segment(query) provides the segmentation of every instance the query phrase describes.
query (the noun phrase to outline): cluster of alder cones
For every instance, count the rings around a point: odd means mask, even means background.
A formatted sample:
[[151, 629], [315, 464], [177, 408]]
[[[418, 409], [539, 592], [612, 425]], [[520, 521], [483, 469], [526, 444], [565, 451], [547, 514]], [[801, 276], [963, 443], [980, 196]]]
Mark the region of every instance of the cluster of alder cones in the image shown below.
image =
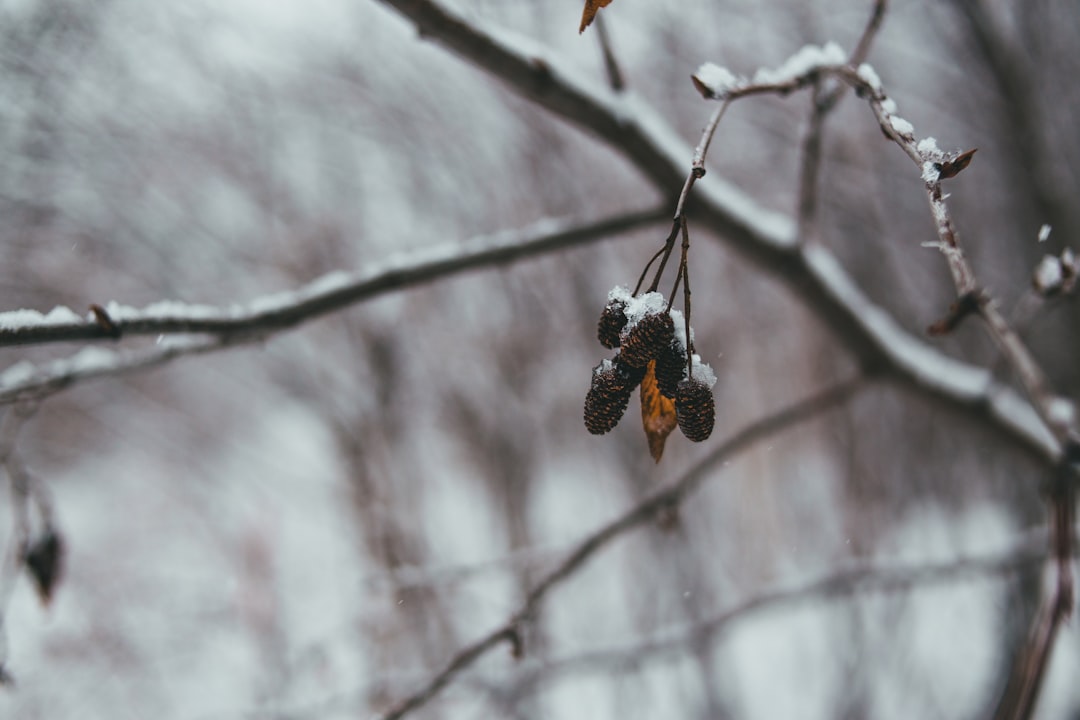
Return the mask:
[[587, 394], [584, 407], [584, 423], [591, 434], [603, 434], [613, 429], [624, 414], [634, 390], [642, 385], [644, 406], [646, 389], [654, 384], [658, 394], [674, 405], [675, 419], [680, 430], [691, 441], [699, 442], [709, 437], [715, 422], [715, 405], [712, 392], [716, 379], [712, 369], [693, 353], [693, 338], [679, 311], [670, 309], [668, 302], [660, 292], [650, 292], [634, 297], [626, 287], [618, 286], [611, 291], [598, 324], [598, 339], [605, 347], [618, 350], [614, 357], [603, 361], [593, 369], [591, 386]]

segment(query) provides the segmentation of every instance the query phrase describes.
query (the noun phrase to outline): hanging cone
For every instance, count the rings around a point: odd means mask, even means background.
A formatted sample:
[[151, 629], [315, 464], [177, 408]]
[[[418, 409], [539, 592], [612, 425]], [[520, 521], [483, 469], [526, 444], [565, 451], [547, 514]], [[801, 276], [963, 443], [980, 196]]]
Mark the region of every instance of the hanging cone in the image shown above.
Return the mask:
[[624, 302], [616, 299], [609, 302], [602, 312], [598, 324], [597, 333], [599, 341], [604, 347], [613, 349], [620, 346], [620, 335], [627, 322]]
[[645, 367], [652, 360], [657, 358], [674, 339], [674, 323], [669, 312], [646, 314], [630, 331], [623, 334], [621, 353], [624, 364], [634, 367]]
[[678, 382], [675, 403], [678, 426], [686, 438], [694, 442], [699, 442], [707, 439], [713, 430], [715, 419], [715, 405], [711, 387], [691, 377]]
[[584, 423], [589, 432], [597, 435], [607, 433], [615, 427], [624, 413], [636, 384], [632, 382], [632, 378], [612, 361], [606, 360], [593, 370], [592, 383], [585, 400], [584, 409]]
[[678, 342], [673, 340], [656, 358], [655, 372], [660, 393], [670, 399], [675, 399], [678, 383], [686, 376], [686, 355]]

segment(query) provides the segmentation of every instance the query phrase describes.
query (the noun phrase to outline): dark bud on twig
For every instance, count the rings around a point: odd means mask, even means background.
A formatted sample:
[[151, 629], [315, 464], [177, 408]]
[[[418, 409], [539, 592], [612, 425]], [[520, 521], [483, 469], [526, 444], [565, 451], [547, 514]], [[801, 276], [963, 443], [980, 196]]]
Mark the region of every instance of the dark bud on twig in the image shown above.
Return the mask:
[[669, 312], [646, 314], [631, 330], [622, 336], [622, 362], [633, 367], [645, 367], [652, 360], [657, 358], [674, 339], [674, 323]]
[[944, 161], [939, 164], [939, 179], [946, 179], [954, 177], [966, 168], [970, 163], [977, 149], [977, 148], [962, 153], [948, 160]]
[[525, 648], [520, 628], [516, 626], [507, 631], [507, 639], [510, 645], [511, 656], [516, 660], [520, 660], [524, 658]]
[[692, 377], [679, 382], [676, 393], [675, 404], [678, 425], [684, 436], [695, 443], [708, 439], [713, 429], [715, 420], [715, 406], [712, 390], [709, 386]]
[[679, 507], [676, 502], [662, 504], [657, 510], [655, 516], [655, 521], [657, 526], [661, 531], [668, 532], [672, 532], [678, 528], [681, 522]]
[[613, 361], [605, 361], [593, 370], [591, 386], [587, 394], [584, 406], [584, 423], [589, 432], [597, 435], [607, 433], [615, 427], [625, 412], [634, 388], [636, 384], [630, 376]]
[[121, 336], [121, 331], [103, 307], [97, 304], [91, 304], [89, 308], [99, 326], [108, 336], [118, 340]]
[[15, 680], [5, 666], [0, 665], [0, 686], [11, 687], [15, 685]]
[[928, 327], [926, 332], [931, 336], [940, 336], [950, 333], [957, 328], [962, 321], [970, 315], [975, 314], [979, 311], [979, 296], [977, 292], [968, 292], [957, 301], [951, 304], [947, 315]]
[[51, 600], [53, 592], [62, 572], [64, 545], [62, 539], [55, 531], [48, 529], [43, 536], [29, 546], [26, 550], [23, 557], [24, 564], [34, 581], [40, 598], [44, 605], [48, 605]]
[[604, 309], [599, 319], [597, 332], [600, 343], [607, 348], [615, 348], [620, 346], [620, 335], [627, 323], [625, 312], [625, 303], [620, 300], [611, 300]]
[[678, 383], [684, 378], [686, 367], [686, 355], [678, 343], [673, 339], [656, 358], [655, 372], [659, 391], [666, 397], [675, 400]]
[[1037, 293], [1046, 298], [1053, 297], [1060, 294], [1071, 294], [1075, 288], [1080, 272], [1080, 262], [1070, 249], [1065, 249], [1060, 256], [1050, 255], [1044, 256], [1035, 269], [1032, 280], [1033, 287]]

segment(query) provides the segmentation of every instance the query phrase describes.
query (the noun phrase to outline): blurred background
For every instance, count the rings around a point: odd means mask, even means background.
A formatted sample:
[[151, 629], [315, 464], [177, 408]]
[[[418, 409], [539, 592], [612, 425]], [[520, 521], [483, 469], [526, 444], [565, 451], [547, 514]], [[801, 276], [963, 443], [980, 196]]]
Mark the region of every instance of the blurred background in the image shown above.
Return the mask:
[[[70, 553], [59, 593], [46, 609], [23, 578], [6, 604], [7, 663], [18, 685], [0, 693], [2, 718], [350, 718], [374, 716], [421, 685], [462, 646], [507, 620], [539, 577], [586, 535], [683, 471], [738, 428], [855, 372], [853, 359], [785, 289], [733, 255], [690, 221], [697, 349], [717, 372], [717, 430], [700, 446], [673, 434], [661, 463], [652, 463], [635, 411], [607, 437], [589, 436], [580, 419], [591, 368], [609, 354], [595, 340], [595, 323], [611, 286], [632, 283], [668, 231], [663, 225], [510, 266], [468, 273], [371, 301], [265, 341], [127, 377], [83, 384], [46, 401], [19, 435], [19, 456], [51, 492]], [[295, 287], [333, 270], [357, 270], [391, 255], [568, 215], [590, 219], [655, 207], [664, 196], [599, 140], [543, 112], [479, 70], [420, 39], [410, 24], [373, 0], [182, 2], [3, 0], [0, 8], [0, 310], [179, 300], [224, 305]], [[1043, 528], [1042, 467], [983, 426], [889, 385], [871, 385], [849, 402], [715, 469], [671, 530], [649, 524], [616, 542], [549, 597], [519, 663], [498, 649], [415, 715], [421, 718], [984, 718], [993, 707], [1037, 601], [1040, 572], [1007, 564], [944, 581], [809, 595], [741, 617], [710, 633], [702, 625], [758, 595], [869, 562], [908, 567], [1011, 552]], [[893, 6], [869, 58], [904, 117], [946, 150], [980, 149], [971, 168], [951, 184], [953, 216], [981, 279], [1007, 310], [1028, 304], [1031, 272], [1040, 257], [1076, 242], [1080, 15], [1071, 1], [914, 0]], [[600, 12], [630, 90], [657, 107], [691, 147], [713, 108], [694, 91], [688, 76], [707, 60], [743, 73], [779, 64], [806, 43], [854, 46], [871, 3], [619, 0]], [[954, 293], [940, 254], [919, 245], [935, 237], [920, 178], [908, 159], [882, 136], [865, 106], [849, 96], [826, 127], [820, 234], [870, 296], [915, 334], [942, 315]], [[792, 215], [809, 96], [742, 100], [726, 116], [708, 158], [711, 175], [731, 179], [765, 207]], [[458, 0], [472, 15], [555, 48], [595, 83], [605, 79], [597, 32], [577, 33], [582, 2]], [[1077, 397], [1077, 308], [1066, 299], [1023, 314], [1022, 330], [1061, 393]], [[1073, 623], [1061, 633], [1038, 716], [1052, 719], [1080, 714], [1080, 641]], [[1008, 377], [977, 322], [935, 344]], [[0, 349], [0, 367], [74, 354], [77, 345]]]

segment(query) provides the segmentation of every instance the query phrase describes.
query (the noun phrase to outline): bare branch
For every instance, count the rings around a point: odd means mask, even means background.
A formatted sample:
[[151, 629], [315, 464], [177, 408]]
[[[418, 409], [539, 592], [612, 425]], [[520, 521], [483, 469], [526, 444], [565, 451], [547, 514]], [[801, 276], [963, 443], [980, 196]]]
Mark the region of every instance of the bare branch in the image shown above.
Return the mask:
[[24, 319], [31, 310], [0, 314], [0, 346], [109, 339], [120, 336], [198, 333], [227, 337], [252, 335], [262, 337], [386, 293], [403, 289], [468, 270], [499, 265], [592, 242], [653, 223], [664, 215], [656, 209], [620, 215], [588, 224], [576, 219], [548, 219], [524, 228], [456, 243], [451, 243], [397, 257], [355, 273], [331, 273], [299, 289], [254, 300], [247, 304], [228, 308], [167, 302], [139, 310], [110, 303], [106, 308], [110, 324], [104, 328], [96, 313], [79, 320], [73, 312], [59, 308], [46, 316]]
[[996, 575], [1004, 575], [1035, 567], [1046, 559], [1045, 533], [1035, 533], [1007, 551], [988, 556], [927, 565], [891, 566], [879, 564], [866, 564], [842, 570], [804, 584], [780, 587], [760, 592], [711, 618], [688, 627], [664, 632], [629, 646], [599, 650], [564, 659], [538, 663], [520, 683], [529, 686], [554, 674], [601, 672], [677, 655], [728, 630], [731, 626], [755, 614], [798, 603], [849, 597], [856, 594], [905, 592], [922, 586], [953, 584]]
[[520, 608], [508, 621], [458, 652], [445, 667], [422, 688], [402, 701], [384, 716], [384, 720], [399, 720], [428, 702], [456, 677], [489, 651], [506, 641], [513, 649], [521, 643], [520, 627], [534, 619], [542, 602], [550, 592], [570, 577], [596, 554], [625, 533], [654, 519], [658, 514], [677, 506], [709, 477], [707, 472], [719, 463], [752, 446], [757, 442], [814, 417], [844, 402], [866, 384], [858, 378], [837, 385], [747, 426], [726, 440], [682, 476], [648, 497], [619, 517], [583, 540], [564, 560], [533, 587]]
[[86, 348], [73, 356], [56, 360], [40, 366], [35, 366], [25, 362], [16, 365], [0, 375], [0, 405], [30, 401], [39, 401], [86, 380], [120, 376], [161, 366], [181, 357], [198, 355], [257, 340], [260, 336], [251, 334], [243, 336], [196, 338], [173, 338], [162, 342], [152, 349], [115, 351], [99, 348]]

